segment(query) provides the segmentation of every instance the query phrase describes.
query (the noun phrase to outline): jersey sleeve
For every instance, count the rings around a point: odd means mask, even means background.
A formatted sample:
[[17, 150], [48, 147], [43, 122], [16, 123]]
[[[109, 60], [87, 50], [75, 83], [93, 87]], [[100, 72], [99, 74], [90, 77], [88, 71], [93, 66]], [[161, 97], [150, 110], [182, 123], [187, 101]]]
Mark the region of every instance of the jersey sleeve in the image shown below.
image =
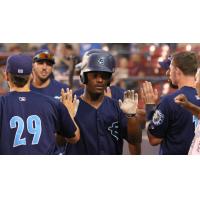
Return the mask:
[[62, 103], [58, 102], [58, 114], [57, 127], [58, 131], [57, 129], [58, 134], [60, 134], [67, 138], [71, 138], [75, 136], [76, 127], [72, 119], [71, 118], [69, 113], [67, 109]]
[[2, 102], [2, 97], [0, 97], [0, 136], [1, 138], [2, 127], [2, 123], [3, 119], [2, 121], [3, 116], [2, 112], [3, 114], [2, 109], [3, 109]]
[[122, 136], [122, 138], [127, 140], [128, 138], [128, 128], [127, 127], [128, 123], [128, 119], [127, 118], [120, 108], [119, 109], [119, 116], [120, 128], [120, 132]]
[[169, 119], [171, 110], [171, 106], [169, 104], [169, 99], [167, 98], [163, 98], [162, 100], [155, 110], [150, 121], [148, 128], [149, 133], [156, 137], [160, 138], [164, 138], [168, 128], [169, 124]]

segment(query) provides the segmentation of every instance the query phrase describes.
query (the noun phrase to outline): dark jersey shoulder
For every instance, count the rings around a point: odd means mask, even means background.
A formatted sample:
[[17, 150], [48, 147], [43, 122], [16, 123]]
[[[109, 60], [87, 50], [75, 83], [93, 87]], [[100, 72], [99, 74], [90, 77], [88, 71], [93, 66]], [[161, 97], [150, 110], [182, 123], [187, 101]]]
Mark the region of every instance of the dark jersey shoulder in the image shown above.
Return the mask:
[[76, 128], [65, 106], [58, 101], [50, 97], [45, 96], [31, 91], [32, 92], [11, 92], [4, 96], [0, 100], [0, 116], [1, 120], [0, 135], [0, 154], [54, 154], [56, 149], [55, 137], [55, 133], [61, 134], [64, 136], [69, 138], [74, 136]]
[[171, 94], [163, 97], [160, 103], [157, 107], [155, 111], [149, 126], [148, 129], [150, 133], [156, 137], [164, 139], [161, 145], [161, 154], [187, 154], [189, 147], [194, 136], [194, 125], [193, 116], [191, 112], [179, 105], [174, 102], [174, 99], [177, 95], [182, 94], [186, 95], [189, 100], [194, 104], [199, 104], [199, 100], [197, 98], [196, 89], [189, 87], [184, 87]]
[[31, 87], [30, 87], [32, 91], [43, 94], [48, 96], [55, 97], [53, 98], [58, 99], [60, 97], [61, 91], [62, 88], [66, 90], [68, 87], [69, 86], [63, 83], [61, 83], [53, 79], [52, 78], [50, 83], [47, 87], [43, 88], [38, 88], [34, 87], [31, 83]]

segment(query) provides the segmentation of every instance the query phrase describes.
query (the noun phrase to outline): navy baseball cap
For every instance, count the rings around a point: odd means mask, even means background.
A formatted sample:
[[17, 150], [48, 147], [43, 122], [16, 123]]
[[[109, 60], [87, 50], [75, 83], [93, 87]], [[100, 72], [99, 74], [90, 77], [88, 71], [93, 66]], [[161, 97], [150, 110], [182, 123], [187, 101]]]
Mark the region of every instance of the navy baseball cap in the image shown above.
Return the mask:
[[163, 61], [159, 62], [160, 66], [166, 70], [168, 70], [171, 63], [172, 58], [170, 57], [169, 57]]
[[32, 73], [32, 60], [31, 56], [23, 54], [16, 54], [18, 55], [13, 55], [8, 57], [6, 65], [6, 72], [8, 72], [12, 74], [21, 75], [28, 75]]
[[33, 62], [47, 61], [51, 63], [52, 65], [56, 63], [55, 62], [54, 55], [47, 49], [41, 49], [37, 51], [36, 51], [33, 58]]

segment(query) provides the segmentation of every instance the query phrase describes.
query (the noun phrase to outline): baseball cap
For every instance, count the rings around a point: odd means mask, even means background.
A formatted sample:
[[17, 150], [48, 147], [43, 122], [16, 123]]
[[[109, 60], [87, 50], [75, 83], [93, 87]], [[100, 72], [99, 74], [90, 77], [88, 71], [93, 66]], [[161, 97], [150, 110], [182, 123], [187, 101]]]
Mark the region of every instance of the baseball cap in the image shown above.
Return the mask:
[[12, 74], [21, 75], [28, 75], [32, 73], [32, 60], [31, 56], [23, 54], [18, 54], [10, 56], [9, 56], [6, 63], [6, 72], [8, 72]]
[[163, 61], [159, 62], [160, 66], [166, 70], [168, 70], [171, 63], [172, 58], [170, 57], [169, 57]]
[[49, 61], [50, 63], [55, 64], [55, 62], [54, 55], [47, 49], [41, 49], [37, 51], [36, 51], [33, 58], [33, 62], [45, 61]]

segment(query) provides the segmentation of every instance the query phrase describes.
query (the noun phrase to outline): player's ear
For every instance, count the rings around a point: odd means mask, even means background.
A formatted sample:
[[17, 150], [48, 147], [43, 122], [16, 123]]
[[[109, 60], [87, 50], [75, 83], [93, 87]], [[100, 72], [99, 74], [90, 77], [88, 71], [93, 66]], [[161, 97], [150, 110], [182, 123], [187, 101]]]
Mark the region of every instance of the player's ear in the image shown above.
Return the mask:
[[9, 81], [8, 73], [6, 72], [4, 72], [4, 77], [6, 81]]
[[32, 67], [33, 71], [36, 65], [36, 63], [32, 63]]
[[178, 76], [179, 74], [179, 76], [183, 74], [183, 73], [177, 66], [176, 68], [176, 72]]
[[30, 75], [29, 79], [30, 79], [31, 82], [33, 79], [33, 71]]

